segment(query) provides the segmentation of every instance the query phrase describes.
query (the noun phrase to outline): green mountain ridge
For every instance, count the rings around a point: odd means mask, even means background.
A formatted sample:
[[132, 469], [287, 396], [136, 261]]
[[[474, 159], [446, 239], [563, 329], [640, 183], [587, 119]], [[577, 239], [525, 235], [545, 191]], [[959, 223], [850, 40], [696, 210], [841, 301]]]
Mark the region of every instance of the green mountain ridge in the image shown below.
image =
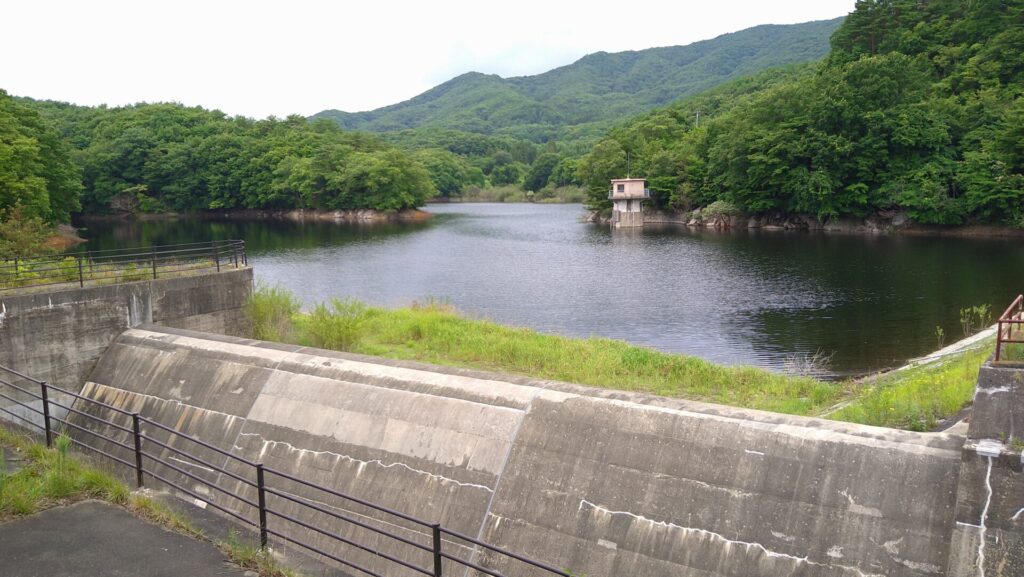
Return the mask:
[[[607, 180], [626, 171], [627, 154], [634, 174], [648, 178], [654, 206], [680, 211], [711, 207], [716, 214], [806, 214], [821, 220], [898, 212], [914, 223], [933, 225], [995, 224], [1024, 228], [1024, 62], [1024, 1], [984, 0], [966, 3], [955, 0], [862, 0], [831, 37], [832, 50], [822, 62], [757, 74], [651, 111], [615, 127], [575, 164], [575, 177], [589, 188], [592, 208], [607, 208]], [[701, 112], [701, 125], [694, 123], [697, 110]]]
[[821, 59], [828, 53], [830, 36], [844, 20], [838, 18], [792, 25], [763, 25], [683, 46], [675, 46], [614, 53], [600, 52], [587, 55], [575, 62], [538, 75], [505, 78], [476, 72], [464, 73], [409, 100], [370, 111], [352, 113], [327, 109], [310, 118], [328, 118], [351, 130], [387, 132], [419, 128], [449, 129], [482, 134], [505, 135], [537, 142], [600, 133], [612, 123], [767, 68]]

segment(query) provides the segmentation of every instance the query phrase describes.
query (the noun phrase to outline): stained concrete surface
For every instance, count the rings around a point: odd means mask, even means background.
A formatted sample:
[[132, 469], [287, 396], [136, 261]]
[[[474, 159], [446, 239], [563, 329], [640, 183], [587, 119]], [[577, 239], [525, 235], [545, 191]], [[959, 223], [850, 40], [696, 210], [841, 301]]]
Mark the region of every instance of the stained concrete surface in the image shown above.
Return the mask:
[[70, 506], [54, 508], [28, 517], [0, 524], [0, 573], [5, 577], [216, 577], [245, 574], [242, 570], [229, 564], [225, 556], [213, 544], [168, 531], [138, 518], [118, 507], [97, 501], [85, 501]]
[[[239, 456], [456, 530], [589, 577], [749, 577], [761, 575], [803, 577], [926, 577], [945, 573], [954, 518], [963, 436], [924, 434], [777, 414], [468, 370], [436, 367], [145, 325], [122, 334], [94, 368], [85, 390], [90, 397], [161, 419]], [[270, 485], [300, 500], [315, 503], [427, 545], [430, 537], [425, 529], [269, 475]], [[354, 526], [313, 513], [277, 496], [269, 506], [421, 566], [429, 566], [429, 556]], [[251, 519], [254, 512], [235, 498], [255, 498], [250, 486], [194, 466], [198, 481], [168, 472], [176, 482]], [[374, 556], [271, 517], [270, 526], [393, 577], [410, 574]], [[446, 539], [446, 551], [517, 576], [541, 574]], [[251, 479], [251, 467], [227, 460], [229, 471]], [[224, 494], [205, 484], [213, 481], [228, 489]]]
[[21, 372], [62, 387], [78, 391], [95, 362], [118, 335], [129, 327], [150, 323], [238, 335], [246, 322], [243, 307], [252, 289], [252, 268], [241, 268], [212, 273], [102, 286], [62, 287], [49, 292], [0, 295], [0, 365], [17, 368]]

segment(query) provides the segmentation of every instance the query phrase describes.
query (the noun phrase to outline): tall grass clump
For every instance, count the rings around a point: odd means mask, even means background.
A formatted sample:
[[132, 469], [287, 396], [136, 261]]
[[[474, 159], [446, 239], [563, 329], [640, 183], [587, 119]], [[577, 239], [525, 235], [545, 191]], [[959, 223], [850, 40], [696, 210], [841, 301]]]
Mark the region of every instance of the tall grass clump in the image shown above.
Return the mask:
[[270, 550], [259, 547], [250, 540], [245, 541], [241, 539], [237, 530], [230, 529], [227, 539], [218, 543], [219, 547], [227, 554], [231, 561], [242, 568], [255, 571], [262, 577], [298, 577], [298, 573], [293, 570], [282, 565], [276, 560]]
[[19, 452], [24, 460], [22, 468], [12, 473], [4, 473], [0, 482], [0, 519], [31, 514], [50, 507], [89, 498], [98, 498], [120, 504], [127, 503], [129, 492], [125, 486], [110, 475], [83, 464], [69, 455], [70, 439], [62, 436], [57, 438], [52, 449], [33, 443], [0, 427], [0, 444]]
[[324, 304], [318, 304], [308, 316], [304, 324], [304, 331], [309, 337], [312, 345], [319, 347], [342, 351], [352, 351], [361, 338], [361, 332], [367, 318], [368, 308], [364, 303], [350, 299], [341, 300], [333, 298], [329, 306]]
[[288, 290], [280, 286], [268, 286], [260, 284], [255, 289], [246, 305], [245, 309], [251, 324], [253, 338], [261, 340], [278, 341], [290, 341], [294, 332], [293, 316], [301, 309], [301, 302]]

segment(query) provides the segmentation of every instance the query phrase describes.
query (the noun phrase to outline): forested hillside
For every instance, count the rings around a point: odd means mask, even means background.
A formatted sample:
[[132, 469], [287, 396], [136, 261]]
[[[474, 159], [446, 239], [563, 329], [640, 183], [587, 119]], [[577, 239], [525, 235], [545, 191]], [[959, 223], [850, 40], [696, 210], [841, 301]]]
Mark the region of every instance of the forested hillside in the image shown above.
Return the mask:
[[[79, 106], [22, 99], [18, 103], [4, 94], [0, 106], [22, 111], [28, 127], [42, 134], [42, 141], [52, 143], [42, 151], [63, 161], [60, 180], [50, 179], [50, 199], [62, 199], [46, 214], [53, 221], [67, 221], [68, 213], [80, 207], [84, 212], [104, 214], [113, 211], [155, 212], [244, 208], [290, 208], [399, 210], [419, 206], [436, 191], [423, 164], [373, 135], [344, 131], [329, 121], [311, 123], [301, 116], [257, 121], [240, 117], [228, 117], [221, 112], [173, 104], [143, 104], [116, 108]], [[29, 201], [28, 195], [17, 193], [0, 197], [0, 208]], [[0, 192], [17, 189], [0, 184]], [[19, 162], [31, 158], [18, 154]], [[0, 146], [8, 140], [0, 137]]]
[[57, 131], [36, 111], [17, 102], [0, 88], [0, 222], [7, 209], [20, 204], [22, 216], [39, 219], [51, 223], [67, 222], [71, 213], [79, 209], [80, 173], [70, 159], [70, 150]]
[[329, 118], [350, 129], [383, 132], [423, 127], [483, 134], [496, 134], [541, 143], [553, 140], [563, 141], [600, 134], [612, 123], [765, 68], [820, 59], [828, 52], [828, 38], [843, 20], [839, 19], [790, 25], [763, 25], [684, 46], [676, 46], [617, 53], [600, 52], [585, 56], [576, 62], [539, 75], [509, 78], [471, 72], [455, 78], [405, 102], [367, 112], [350, 113], [334, 110], [320, 112], [313, 118]]
[[1024, 226], [1024, 64], [1024, 4], [1018, 0], [932, 0], [861, 0], [832, 38], [832, 50], [824, 62], [808, 71], [790, 71], [780, 77], [771, 72], [658, 110], [614, 130], [580, 161], [578, 175], [591, 189], [593, 206], [604, 206], [608, 177], [625, 172], [627, 151], [633, 159], [633, 172], [649, 177], [657, 205], [685, 210], [721, 201], [720, 206], [751, 213], [779, 212], [809, 214], [821, 218], [902, 210], [914, 222], [935, 224], [996, 223]]

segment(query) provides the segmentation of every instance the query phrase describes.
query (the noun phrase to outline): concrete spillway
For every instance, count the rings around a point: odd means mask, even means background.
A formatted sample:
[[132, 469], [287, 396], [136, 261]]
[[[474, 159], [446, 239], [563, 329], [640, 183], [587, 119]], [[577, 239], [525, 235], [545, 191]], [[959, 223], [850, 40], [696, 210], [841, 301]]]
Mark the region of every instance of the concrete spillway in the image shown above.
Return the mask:
[[[244, 457], [451, 528], [589, 577], [620, 576], [821, 576], [840, 577], [941, 575], [946, 573], [964, 438], [952, 435], [912, 433], [463, 370], [441, 368], [150, 326], [126, 330], [97, 362], [83, 391], [90, 397], [151, 416]], [[382, 569], [379, 560], [356, 551], [337, 549], [354, 560]], [[196, 491], [226, 505], [232, 502], [192, 481]], [[347, 503], [329, 502], [358, 516], [369, 512]], [[338, 523], [337, 533], [361, 537], [356, 528]], [[412, 534], [416, 529], [396, 523], [393, 528]], [[477, 557], [504, 570], [500, 561]]]

